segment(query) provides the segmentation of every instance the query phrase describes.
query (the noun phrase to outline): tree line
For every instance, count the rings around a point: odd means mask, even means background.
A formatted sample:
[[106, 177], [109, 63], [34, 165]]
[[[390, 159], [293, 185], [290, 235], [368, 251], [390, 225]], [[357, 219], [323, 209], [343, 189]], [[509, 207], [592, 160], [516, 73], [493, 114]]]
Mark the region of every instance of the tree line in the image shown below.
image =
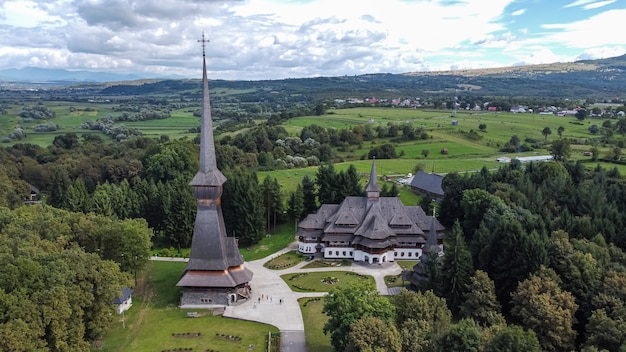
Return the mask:
[[[56, 137], [52, 145], [46, 148], [28, 144], [18, 144], [0, 150], [0, 182], [4, 175], [2, 204], [11, 207], [19, 207], [30, 192], [29, 184], [37, 186], [45, 196], [44, 201], [51, 206], [71, 211], [111, 216], [121, 220], [143, 218], [154, 233], [154, 246], [179, 249], [189, 247], [193, 230], [196, 206], [192, 188], [187, 184], [198, 169], [198, 139], [158, 140], [139, 138], [110, 145], [95, 135], [64, 134]], [[336, 172], [332, 163], [320, 167], [316, 180], [305, 179], [294, 195], [284, 195], [276, 179], [258, 180], [255, 174], [231, 162], [239, 159], [228, 157], [218, 143], [217, 150], [218, 164], [229, 180], [224, 184], [223, 207], [228, 236], [238, 236], [241, 246], [247, 246], [256, 243], [267, 233], [272, 233], [276, 227], [287, 220], [287, 216], [298, 219], [316, 210], [319, 203], [338, 203], [347, 195], [361, 195], [362, 187], [360, 177], [353, 166], [346, 171]], [[397, 189], [383, 191], [397, 194]], [[286, 208], [286, 199], [292, 200]]]

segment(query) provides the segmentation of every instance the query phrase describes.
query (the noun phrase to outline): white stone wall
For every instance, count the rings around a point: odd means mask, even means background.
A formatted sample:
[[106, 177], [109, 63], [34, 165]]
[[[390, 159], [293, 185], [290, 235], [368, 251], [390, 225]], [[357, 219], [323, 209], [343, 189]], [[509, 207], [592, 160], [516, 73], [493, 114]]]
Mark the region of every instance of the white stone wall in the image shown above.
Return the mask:
[[382, 263], [392, 261], [394, 261], [393, 256], [394, 252], [391, 250], [381, 254], [371, 254], [360, 250], [356, 250], [355, 253], [354, 261], [361, 261], [366, 262], [370, 264], [377, 263]]
[[346, 258], [353, 259], [355, 250], [351, 247], [326, 247], [323, 252], [324, 254], [324, 258], [327, 259], [341, 259]]
[[392, 255], [394, 259], [392, 260], [418, 260], [422, 253], [422, 250], [417, 248], [396, 248], [394, 252]]
[[299, 241], [298, 246], [298, 250], [300, 253], [307, 254], [313, 254], [317, 251], [316, 250], [317, 243], [311, 243], [303, 242]]
[[122, 314], [122, 312], [127, 311], [132, 305], [132, 297], [129, 297], [128, 299], [121, 304], [117, 305], [117, 312], [118, 314]]

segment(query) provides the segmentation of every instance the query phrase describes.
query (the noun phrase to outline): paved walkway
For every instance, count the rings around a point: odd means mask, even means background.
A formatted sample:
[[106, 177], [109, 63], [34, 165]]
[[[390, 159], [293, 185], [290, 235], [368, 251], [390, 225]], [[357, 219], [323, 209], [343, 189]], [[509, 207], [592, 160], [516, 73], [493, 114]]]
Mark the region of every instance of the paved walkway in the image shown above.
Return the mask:
[[[291, 244], [290, 246], [265, 258], [243, 264], [254, 273], [251, 283], [253, 299], [225, 308], [224, 316], [234, 318], [264, 323], [276, 326], [281, 332], [281, 352], [306, 352], [304, 332], [304, 324], [298, 300], [303, 297], [324, 297], [326, 292], [293, 292], [280, 276], [285, 274], [303, 272], [346, 271], [369, 275], [375, 278], [377, 289], [381, 295], [387, 295], [394, 292], [388, 290], [384, 281], [385, 276], [399, 274], [402, 269], [395, 263], [370, 264], [354, 263], [350, 266], [342, 266], [322, 268], [302, 269], [308, 262], [303, 262], [293, 267], [281, 270], [271, 270], [262, 266], [268, 261], [284, 253], [298, 249], [296, 244]], [[182, 258], [171, 258], [153, 257], [152, 260], [186, 261]]]
[[238, 305], [226, 307], [224, 316], [270, 324], [276, 326], [281, 332], [281, 352], [306, 352], [304, 333], [304, 324], [298, 300], [303, 297], [323, 297], [328, 293], [322, 292], [293, 292], [280, 276], [286, 274], [304, 272], [347, 271], [363, 274], [372, 275], [375, 279], [377, 288], [380, 294], [387, 295], [389, 292], [384, 281], [384, 277], [390, 275], [398, 275], [402, 270], [396, 263], [370, 264], [354, 263], [350, 266], [343, 266], [322, 268], [302, 269], [308, 262], [303, 262], [293, 267], [281, 270], [270, 270], [263, 266], [266, 262], [282, 254], [297, 249], [293, 244], [286, 248], [263, 259], [244, 263], [254, 274], [251, 284], [253, 291], [253, 300]]

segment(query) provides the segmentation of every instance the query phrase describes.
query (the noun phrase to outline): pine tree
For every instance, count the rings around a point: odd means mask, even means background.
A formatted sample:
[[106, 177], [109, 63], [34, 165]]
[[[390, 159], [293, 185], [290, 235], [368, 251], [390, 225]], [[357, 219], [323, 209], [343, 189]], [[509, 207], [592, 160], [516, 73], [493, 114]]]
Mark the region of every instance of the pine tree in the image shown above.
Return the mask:
[[276, 179], [272, 178], [268, 175], [260, 186], [261, 190], [266, 217], [267, 231], [269, 233], [275, 230], [277, 221], [282, 221], [283, 213], [283, 204], [280, 195], [280, 185]]
[[316, 183], [318, 190], [318, 200], [320, 204], [333, 204], [336, 198], [338, 185], [338, 181], [336, 175], [333, 164], [331, 163], [325, 165], [321, 165], [318, 169], [316, 176]]
[[304, 202], [303, 197], [302, 186], [298, 183], [296, 190], [290, 193], [290, 196], [288, 202], [288, 207], [287, 211], [290, 217], [294, 219], [294, 221], [298, 221], [302, 217], [304, 210]]
[[316, 197], [315, 182], [307, 175], [305, 175], [302, 180], [301, 186], [302, 184], [303, 207], [303, 211], [300, 217], [305, 217], [306, 215], [311, 214], [316, 212], [318, 208], [316, 201]]
[[80, 178], [75, 180], [73, 184], [68, 188], [66, 198], [67, 209], [73, 212], [87, 212], [89, 208], [88, 199], [88, 193], [84, 181]]
[[345, 172], [340, 172], [338, 178], [340, 182], [341, 191], [337, 193], [334, 203], [340, 203], [347, 196], [362, 196], [364, 191], [362, 186], [360, 183], [360, 179], [357, 171], [355, 166], [352, 163]]
[[222, 208], [227, 234], [234, 236], [239, 238], [239, 242], [243, 247], [257, 243], [264, 235], [265, 221], [265, 216], [261, 191], [255, 174], [243, 173], [238, 173], [227, 176], [229, 181], [224, 184], [224, 192], [222, 198]]
[[276, 178], [273, 179], [272, 186], [272, 202], [273, 224], [273, 231], [276, 231], [277, 222], [281, 224], [284, 220], [284, 205], [281, 196], [281, 187]]
[[442, 273], [442, 291], [447, 299], [448, 305], [453, 312], [458, 312], [460, 304], [463, 302], [463, 295], [469, 290], [471, 276], [473, 275], [473, 268], [471, 254], [468, 249], [463, 236], [459, 222], [456, 220], [451, 233], [447, 238], [445, 254], [443, 258]]
[[273, 206], [272, 201], [273, 201], [272, 192], [273, 190], [271, 177], [268, 174], [263, 181], [260, 187], [262, 195], [264, 211], [266, 218], [266, 233], [270, 233], [272, 206]]
[[482, 255], [482, 261], [487, 264], [485, 270], [489, 272], [495, 283], [496, 291], [499, 300], [507, 313], [510, 300], [510, 295], [519, 282], [523, 281], [532, 273], [548, 262], [546, 239], [535, 231], [528, 233], [523, 227], [521, 222], [513, 211], [507, 211], [497, 219], [494, 229], [490, 232], [490, 242]]
[[165, 220], [166, 224], [165, 233], [171, 244], [178, 248], [184, 248], [190, 246], [193, 233], [197, 208], [192, 188], [188, 184], [188, 182], [182, 175], [173, 181], [166, 184], [169, 189], [170, 199], [170, 208], [168, 212], [168, 216]]
[[398, 197], [400, 193], [400, 192], [396, 183], [393, 183], [389, 191], [388, 196], [391, 197]]
[[112, 186], [106, 181], [105, 184], [98, 184], [94, 193], [92, 197], [91, 210], [95, 213], [101, 215], [110, 216], [114, 215], [113, 207], [111, 200]]
[[55, 166], [51, 170], [50, 182], [50, 186], [48, 194], [47, 203], [54, 207], [61, 208], [66, 208], [67, 204], [66, 203], [66, 194], [71, 184], [71, 181], [68, 174], [67, 170], [63, 168]]

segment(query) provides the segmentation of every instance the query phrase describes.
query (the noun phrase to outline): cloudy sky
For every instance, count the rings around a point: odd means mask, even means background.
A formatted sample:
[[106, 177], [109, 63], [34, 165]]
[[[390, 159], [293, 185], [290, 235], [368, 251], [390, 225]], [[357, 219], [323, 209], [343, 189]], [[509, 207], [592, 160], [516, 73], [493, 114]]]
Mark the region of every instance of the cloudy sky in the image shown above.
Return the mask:
[[198, 41], [204, 31], [210, 42], [206, 46], [210, 78], [245, 80], [349, 75], [385, 72], [393, 73], [506, 66], [570, 61], [617, 56], [626, 53], [626, 37], [623, 26], [626, 15], [626, 0], [273, 0], [221, 1], [217, 0], [0, 0], [0, 69], [34, 67], [133, 73], [150, 76], [175, 75], [200, 77], [202, 47]]

